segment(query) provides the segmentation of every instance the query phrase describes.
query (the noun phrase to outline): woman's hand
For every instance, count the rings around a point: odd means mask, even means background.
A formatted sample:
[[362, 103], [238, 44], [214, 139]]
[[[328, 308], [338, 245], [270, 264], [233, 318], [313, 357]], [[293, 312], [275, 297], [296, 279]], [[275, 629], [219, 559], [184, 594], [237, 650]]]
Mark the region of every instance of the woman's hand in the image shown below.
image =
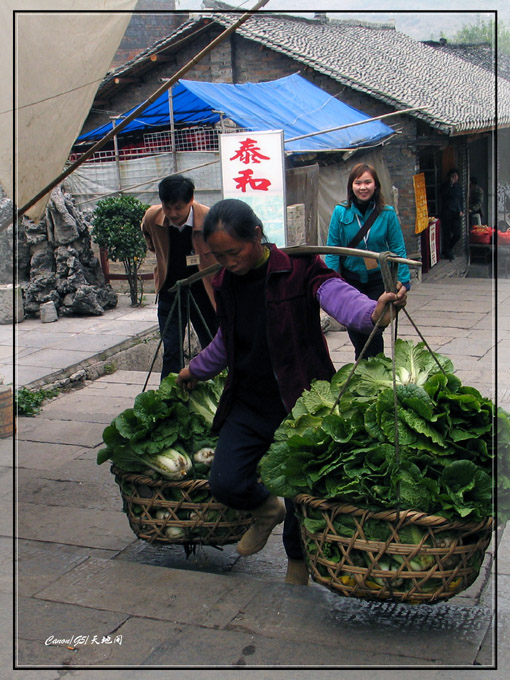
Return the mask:
[[391, 306], [387, 303], [390, 303], [396, 311], [405, 306], [407, 301], [407, 290], [405, 286], [399, 282], [397, 282], [397, 293], [385, 292], [379, 298], [371, 318], [374, 323], [374, 325], [381, 316], [381, 321], [379, 325], [383, 327], [387, 326], [391, 322], [392, 314]]
[[198, 382], [198, 379], [194, 378], [191, 373], [188, 367], [184, 367], [179, 373], [176, 380], [177, 385], [186, 390], [191, 391], [195, 386]]

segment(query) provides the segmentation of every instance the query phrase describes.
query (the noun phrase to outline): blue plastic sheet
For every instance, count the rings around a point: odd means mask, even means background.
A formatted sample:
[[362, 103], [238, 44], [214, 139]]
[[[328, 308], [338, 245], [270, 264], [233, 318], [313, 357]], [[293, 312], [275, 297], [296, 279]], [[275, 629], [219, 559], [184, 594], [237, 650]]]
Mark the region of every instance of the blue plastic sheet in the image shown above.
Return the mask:
[[[199, 125], [214, 124], [220, 120], [220, 113], [234, 121], [239, 127], [251, 130], [283, 130], [286, 152], [300, 153], [349, 149], [377, 144], [394, 134], [393, 130], [380, 121], [374, 121], [293, 141], [293, 138], [367, 119], [366, 114], [336, 99], [297, 74], [266, 82], [237, 84], [202, 82], [181, 79], [172, 89], [174, 124]], [[161, 95], [137, 118], [132, 121], [120, 132], [119, 136], [139, 130], [148, 131], [170, 125], [168, 92], [166, 92]], [[78, 138], [77, 143], [93, 142], [105, 136], [112, 128], [112, 124], [108, 123]], [[136, 107], [123, 114], [129, 116]]]

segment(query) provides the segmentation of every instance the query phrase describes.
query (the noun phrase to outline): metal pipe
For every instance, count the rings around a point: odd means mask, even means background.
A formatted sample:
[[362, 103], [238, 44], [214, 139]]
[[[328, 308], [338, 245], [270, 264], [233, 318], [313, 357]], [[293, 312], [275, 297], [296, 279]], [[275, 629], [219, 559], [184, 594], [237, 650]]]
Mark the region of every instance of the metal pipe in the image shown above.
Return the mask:
[[286, 139], [284, 143], [300, 140], [309, 137], [327, 133], [360, 125], [384, 119], [385, 118], [393, 116], [426, 109], [426, 107], [415, 107], [396, 111], [378, 116], [332, 128], [313, 132], [292, 138]]
[[170, 87], [168, 91], [169, 110], [170, 124], [170, 133], [172, 153], [173, 167], [174, 173], [177, 173], [177, 158], [176, 145], [175, 128], [172, 87]]
[[[122, 180], [120, 162], [119, 150], [118, 143], [117, 134], [114, 134], [113, 139], [115, 160], [118, 179], [118, 192], [114, 192], [117, 193], [122, 194]], [[112, 129], [115, 129], [116, 125], [116, 121], [120, 117], [116, 116], [117, 117], [112, 117]]]

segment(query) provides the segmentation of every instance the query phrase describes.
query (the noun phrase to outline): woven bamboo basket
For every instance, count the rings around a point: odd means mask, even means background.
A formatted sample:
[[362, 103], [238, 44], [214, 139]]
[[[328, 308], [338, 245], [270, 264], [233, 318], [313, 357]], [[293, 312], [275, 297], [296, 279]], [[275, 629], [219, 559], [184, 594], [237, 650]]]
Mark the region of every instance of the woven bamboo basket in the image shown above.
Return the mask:
[[[494, 523], [492, 518], [477, 522], [449, 521], [442, 517], [409, 510], [372, 512], [352, 505], [343, 505], [302, 494], [294, 499], [299, 520], [307, 565], [313, 580], [342, 596], [375, 600], [389, 600], [414, 604], [421, 603], [435, 603], [449, 599], [470, 586], [478, 576], [485, 552], [490, 542]], [[368, 521], [378, 520], [378, 535], [387, 534], [387, 538], [381, 541], [367, 540], [365, 533]], [[422, 538], [418, 544], [402, 542], [400, 534], [408, 532], [411, 527], [419, 528]], [[334, 526], [348, 517], [353, 534], [347, 537], [339, 534]], [[322, 519], [325, 528], [313, 533], [303, 524], [306, 518], [313, 520]]]
[[130, 526], [137, 537], [150, 543], [193, 545], [223, 545], [236, 543], [252, 524], [253, 520], [251, 514], [234, 510], [216, 501], [211, 494], [207, 479], [195, 479], [180, 481], [155, 480], [143, 474], [125, 472], [112, 465], [111, 470], [119, 487]]

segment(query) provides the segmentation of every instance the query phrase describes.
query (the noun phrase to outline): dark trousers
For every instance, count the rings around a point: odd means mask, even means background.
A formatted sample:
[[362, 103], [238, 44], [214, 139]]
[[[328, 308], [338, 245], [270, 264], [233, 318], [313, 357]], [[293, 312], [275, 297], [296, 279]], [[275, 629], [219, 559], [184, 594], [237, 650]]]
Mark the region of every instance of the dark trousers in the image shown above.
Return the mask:
[[[373, 300], [377, 300], [385, 289], [382, 278], [378, 277], [365, 283], [345, 277], [348, 283]], [[364, 359], [376, 356], [378, 354], [384, 352], [384, 343], [382, 333], [377, 333], [372, 339], [363, 355]], [[348, 329], [348, 335], [354, 347], [355, 353], [355, 360], [357, 360], [368, 339], [369, 336], [358, 331]]]
[[445, 210], [442, 215], [441, 224], [443, 251], [447, 257], [451, 254], [454, 247], [461, 237], [461, 219], [459, 213], [449, 210]]
[[[230, 507], [240, 510], [255, 510], [265, 503], [270, 493], [258, 479], [257, 465], [273, 440], [273, 434], [285, 416], [284, 411], [267, 416], [262, 416], [243, 404], [236, 402], [220, 431], [213, 462], [209, 475], [209, 483], [212, 495], [220, 502]], [[283, 544], [288, 557], [292, 559], [303, 559], [298, 521], [294, 513], [294, 505], [291, 500], [285, 499], [287, 511], [283, 529]]]
[[[161, 374], [161, 381], [170, 373], [178, 373], [183, 367], [181, 356], [187, 322], [187, 308], [186, 295], [182, 295], [181, 308], [181, 323], [179, 324], [178, 304], [172, 312], [172, 317], [165, 330], [165, 326], [175, 298], [175, 294], [168, 296], [160, 297], [158, 303], [158, 320], [160, 332], [163, 339], [163, 362]], [[203, 293], [198, 288], [197, 295], [192, 289], [192, 293], [198, 304], [206, 325], [205, 326], [193, 302], [190, 299], [190, 320], [196, 332], [202, 349], [208, 345], [217, 330], [217, 321], [214, 309], [201, 283]]]

